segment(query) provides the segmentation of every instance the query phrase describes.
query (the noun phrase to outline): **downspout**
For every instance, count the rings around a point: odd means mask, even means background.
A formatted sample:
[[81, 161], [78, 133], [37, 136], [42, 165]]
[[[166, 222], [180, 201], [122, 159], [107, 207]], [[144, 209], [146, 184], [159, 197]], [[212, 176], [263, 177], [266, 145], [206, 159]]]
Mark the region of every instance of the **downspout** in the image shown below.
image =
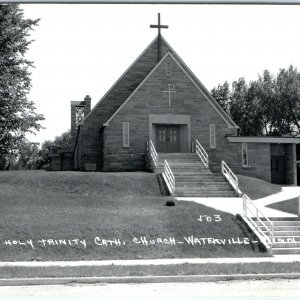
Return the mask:
[[103, 123], [100, 128], [100, 140], [101, 154], [100, 169], [102, 170], [104, 166], [104, 132], [105, 126], [103, 126]]
[[78, 144], [80, 131], [81, 125], [78, 125], [78, 127], [75, 141], [73, 151], [73, 158], [75, 158], [75, 152], [77, 147], [76, 159], [77, 157], [77, 163], [76, 170], [80, 169], [80, 167], [78, 167], [79, 163], [79, 149]]

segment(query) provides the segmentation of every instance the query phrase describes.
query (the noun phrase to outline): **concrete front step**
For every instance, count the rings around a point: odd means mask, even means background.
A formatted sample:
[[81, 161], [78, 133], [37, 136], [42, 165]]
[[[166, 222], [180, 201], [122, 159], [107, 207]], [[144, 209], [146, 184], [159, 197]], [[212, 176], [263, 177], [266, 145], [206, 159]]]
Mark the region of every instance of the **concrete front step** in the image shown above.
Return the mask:
[[179, 174], [181, 173], [173, 173], [177, 180], [180, 181], [196, 181], [194, 182], [201, 181], [213, 181], [211, 180], [218, 182], [227, 182], [225, 183], [229, 182], [224, 178], [215, 177], [212, 175], [206, 176], [208, 175], [202, 175], [196, 174], [193, 176], [184, 176]]
[[197, 181], [191, 181], [189, 182], [176, 180], [176, 186], [179, 187], [196, 187], [207, 186], [211, 187], [213, 186], [224, 187], [228, 187], [228, 184], [225, 182], [216, 182], [210, 181], [212, 182], [202, 181], [203, 182]]
[[273, 249], [276, 248], [300, 248], [300, 242], [293, 242], [281, 243], [277, 242], [273, 244]]
[[290, 225], [295, 226], [299, 226], [300, 229], [300, 221], [272, 221], [274, 226], [288, 226]]
[[236, 193], [232, 191], [177, 191], [175, 188], [175, 196], [180, 197], [236, 197]]
[[[300, 230], [284, 231], [277, 231], [275, 230], [273, 231], [274, 237], [285, 236], [293, 237], [294, 236], [300, 236]], [[267, 232], [266, 230], [262, 230], [263, 232]]]
[[299, 236], [295, 235], [296, 236], [278, 236], [274, 237], [276, 243], [277, 242], [290, 242], [292, 240], [296, 242], [300, 242], [300, 234]]
[[[273, 230], [276, 231], [299, 231], [300, 233], [300, 226], [286, 225], [285, 226], [273, 225]], [[264, 230], [264, 226], [260, 225], [258, 226], [263, 230]], [[265, 225], [268, 226], [268, 224]]]
[[199, 172], [178, 172], [174, 171], [173, 173], [175, 177], [176, 176], [180, 179], [187, 179], [185, 180], [194, 179], [212, 179], [220, 181], [225, 181], [226, 179], [222, 176], [217, 176], [213, 174], [208, 174], [210, 173], [205, 174], [205, 173], [203, 174]]
[[[274, 222], [278, 222], [287, 221], [298, 222], [299, 220], [299, 218], [297, 217], [271, 217], [268, 219], [274, 223]], [[266, 221], [266, 219], [264, 218], [260, 218], [261, 220]], [[256, 218], [251, 218], [254, 220], [256, 220]], [[254, 201], [255, 203], [255, 200]]]
[[[188, 167], [198, 167], [203, 169], [204, 170], [210, 170], [206, 168], [205, 169], [204, 165], [197, 162], [191, 162], [187, 163], [181, 162], [177, 162], [167, 161], [170, 167], [181, 167], [179, 168]], [[159, 161], [157, 165], [157, 166], [161, 167], [164, 166], [164, 162], [163, 161]]]
[[179, 193], [178, 195], [176, 192], [175, 196], [178, 197], [185, 198], [183, 197], [194, 198], [234, 198], [238, 196], [235, 194], [229, 194], [225, 193], [221, 194], [207, 193], [200, 194], [202, 193], [191, 194], [183, 193], [184, 194]]
[[277, 255], [288, 254], [288, 255], [295, 254], [300, 254], [300, 249], [299, 247], [297, 248], [272, 248], [272, 251], [273, 255]]
[[206, 185], [200, 186], [191, 186], [185, 187], [187, 186], [182, 186], [176, 185], [176, 192], [208, 192], [213, 191], [222, 192], [229, 191], [233, 191], [233, 189], [228, 186], [204, 186]]

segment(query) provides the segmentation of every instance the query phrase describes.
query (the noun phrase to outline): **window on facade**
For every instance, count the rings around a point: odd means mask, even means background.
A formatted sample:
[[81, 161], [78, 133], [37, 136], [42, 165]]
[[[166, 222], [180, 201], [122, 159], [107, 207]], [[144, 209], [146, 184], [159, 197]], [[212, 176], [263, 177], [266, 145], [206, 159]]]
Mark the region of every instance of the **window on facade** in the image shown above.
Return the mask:
[[244, 167], [248, 167], [248, 150], [247, 143], [242, 143], [242, 166]]
[[123, 122], [123, 147], [129, 147], [129, 122]]
[[216, 141], [215, 128], [215, 124], [210, 124], [210, 148], [216, 148]]
[[171, 76], [171, 63], [167, 62], [169, 63], [166, 63], [166, 74], [167, 76]]

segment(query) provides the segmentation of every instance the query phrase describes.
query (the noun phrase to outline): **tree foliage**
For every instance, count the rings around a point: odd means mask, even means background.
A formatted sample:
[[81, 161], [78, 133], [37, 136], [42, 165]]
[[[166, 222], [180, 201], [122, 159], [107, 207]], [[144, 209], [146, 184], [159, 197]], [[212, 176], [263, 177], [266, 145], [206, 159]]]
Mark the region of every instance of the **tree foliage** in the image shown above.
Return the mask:
[[40, 150], [38, 155], [39, 157], [37, 164], [37, 169], [39, 169], [44, 168], [48, 166], [50, 162], [49, 153], [56, 153], [63, 149], [70, 148], [72, 145], [71, 132], [70, 130], [68, 131], [63, 133], [59, 136], [55, 137], [54, 141], [47, 140], [43, 143]]
[[221, 85], [220, 83], [216, 88], [213, 88], [211, 92], [212, 95], [218, 102], [223, 109], [224, 110], [228, 113], [229, 112], [230, 102], [229, 104], [230, 96], [230, 87], [227, 81], [225, 81], [225, 83]]
[[24, 57], [32, 40], [28, 40], [30, 31], [36, 26], [39, 20], [35, 20], [25, 19], [22, 11], [17, 4], [0, 4], [0, 169], [4, 169], [5, 161], [8, 157], [16, 155], [23, 146], [26, 132], [34, 132], [41, 129], [39, 122], [44, 119], [42, 115], [36, 113], [34, 103], [27, 98], [29, 92], [31, 87], [31, 82], [29, 69], [33, 66], [32, 62]]
[[43, 142], [40, 148], [37, 146], [40, 146], [36, 143], [31, 142], [26, 139], [23, 139], [19, 149], [18, 154], [12, 157], [11, 156], [7, 166], [11, 169], [45, 169], [49, 166], [50, 160], [49, 153], [58, 153], [60, 150], [68, 148], [69, 149], [72, 145], [71, 134], [70, 130], [67, 132], [65, 132], [58, 136], [52, 141], [51, 140], [47, 140]]
[[214, 97], [240, 128], [241, 135], [253, 136], [256, 135], [285, 135], [294, 136], [300, 134], [300, 74], [295, 67], [291, 66], [287, 69], [280, 69], [278, 74], [275, 76], [265, 69], [262, 75], [258, 75], [258, 79], [247, 83], [244, 78], [240, 78], [232, 83], [231, 89], [226, 81], [223, 85], [219, 84], [217, 88], [212, 89], [211, 93]]

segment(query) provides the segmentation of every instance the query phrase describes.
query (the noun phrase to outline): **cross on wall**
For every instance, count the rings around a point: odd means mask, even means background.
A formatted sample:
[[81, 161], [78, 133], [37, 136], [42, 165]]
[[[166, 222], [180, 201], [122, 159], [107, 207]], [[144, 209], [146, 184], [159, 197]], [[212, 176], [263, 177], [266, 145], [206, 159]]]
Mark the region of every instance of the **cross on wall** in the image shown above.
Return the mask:
[[169, 99], [169, 108], [171, 105], [171, 98], [174, 98], [176, 94], [176, 92], [174, 84], [168, 84], [168, 90], [162, 91], [164, 98], [166, 94], [167, 95]]

